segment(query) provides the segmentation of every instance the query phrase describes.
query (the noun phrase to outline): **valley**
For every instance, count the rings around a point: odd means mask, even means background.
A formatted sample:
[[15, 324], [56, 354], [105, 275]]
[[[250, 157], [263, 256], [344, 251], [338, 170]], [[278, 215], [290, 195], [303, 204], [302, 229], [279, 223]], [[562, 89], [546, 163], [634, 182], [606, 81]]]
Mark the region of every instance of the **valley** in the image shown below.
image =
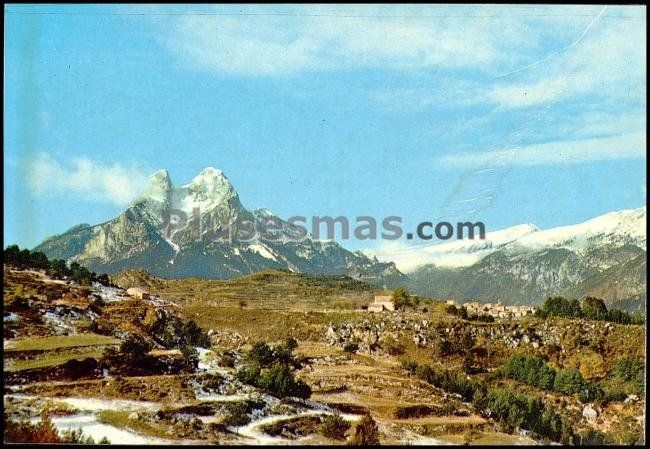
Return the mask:
[[[13, 423], [14, 435], [20, 435], [18, 424], [48, 422], [69, 442], [89, 437], [99, 443], [104, 437], [114, 444], [206, 444], [353, 444], [365, 415], [370, 416], [381, 444], [533, 444], [552, 440], [576, 444], [590, 437], [607, 442], [642, 441], [644, 398], [632, 380], [617, 382], [617, 367], [624, 361], [644, 361], [645, 346], [628, 342], [643, 342], [644, 327], [578, 319], [528, 317], [520, 320], [498, 320], [493, 323], [472, 321], [450, 314], [444, 302], [422, 297], [396, 312], [371, 313], [365, 309], [379, 291], [370, 285], [344, 276], [312, 276], [285, 271], [269, 270], [229, 280], [163, 279], [138, 270], [128, 270], [109, 277], [113, 287], [52, 278], [46, 270], [4, 267], [5, 420]], [[576, 370], [583, 386], [601, 391], [592, 397], [546, 389], [500, 374], [508, 360], [518, 353], [540, 358], [556, 371]], [[529, 428], [523, 408], [518, 422], [499, 415], [478, 396], [502, 394], [504, 387], [538, 401], [564, 429]], [[281, 367], [298, 391], [280, 393], [268, 374]], [[336, 438], [322, 432], [328, 415], [345, 422]], [[139, 300], [125, 294], [128, 287], [140, 287], [151, 295]], [[261, 369], [252, 379], [244, 374], [258, 362]], [[81, 429], [82, 435], [70, 436], [74, 429]], [[466, 377], [463, 388], [456, 382]]]

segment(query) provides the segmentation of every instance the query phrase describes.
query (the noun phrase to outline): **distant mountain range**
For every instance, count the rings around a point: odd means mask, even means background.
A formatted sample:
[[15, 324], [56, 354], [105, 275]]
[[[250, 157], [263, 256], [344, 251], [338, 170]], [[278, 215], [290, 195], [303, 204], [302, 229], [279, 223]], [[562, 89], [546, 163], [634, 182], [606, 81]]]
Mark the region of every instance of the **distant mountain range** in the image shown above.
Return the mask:
[[578, 298], [587, 295], [597, 296], [628, 310], [641, 310], [645, 308], [646, 290], [646, 207], [614, 212], [574, 225], [542, 230], [531, 224], [522, 225], [499, 231], [488, 233], [485, 240], [460, 241], [436, 245], [413, 251], [402, 256], [426, 262], [408, 273], [410, 288], [423, 295], [464, 300], [500, 301], [506, 304], [540, 303], [546, 296], [560, 294]]
[[[442, 299], [474, 300], [512, 304], [538, 304], [548, 295], [563, 294], [572, 297], [594, 295], [627, 310], [644, 310], [646, 297], [646, 208], [613, 212], [579, 224], [546, 230], [527, 224], [487, 233], [485, 240], [456, 241], [408, 251], [399, 258], [417, 267], [403, 274], [391, 260], [379, 261], [376, 257], [349, 251], [334, 242], [322, 242], [308, 238], [298, 241], [294, 238], [301, 230], [264, 209], [250, 211], [243, 206], [234, 187], [220, 170], [210, 167], [205, 169], [188, 184], [174, 187], [167, 171], [154, 172], [143, 194], [114, 219], [97, 225], [81, 224], [61, 234], [47, 239], [35, 249], [44, 252], [48, 257], [76, 261], [95, 271], [113, 274], [125, 269], [138, 268], [160, 277], [175, 278], [199, 277], [207, 279], [227, 279], [271, 268], [317, 275], [344, 275], [383, 287], [407, 286], [415, 293]], [[258, 221], [272, 218], [280, 223], [280, 238], [271, 239], [261, 235], [250, 241], [219, 241], [203, 238], [198, 241], [191, 226], [166, 234], [164, 214], [171, 209], [183, 211], [190, 218], [197, 207], [200, 211], [199, 218], [202, 229], [221, 229], [243, 220]]]
[[[405, 283], [405, 276], [391, 263], [383, 263], [360, 252], [350, 252], [334, 242], [315, 241], [310, 238], [299, 241], [291, 238], [300, 230], [264, 209], [250, 211], [243, 206], [234, 187], [220, 170], [208, 166], [187, 185], [174, 186], [167, 171], [163, 170], [153, 173], [143, 194], [114, 219], [97, 225], [81, 224], [62, 234], [47, 239], [35, 249], [43, 252], [49, 257], [76, 261], [94, 271], [112, 273], [131, 268], [143, 269], [154, 275], [171, 278], [201, 277], [208, 279], [225, 279], [256, 272], [268, 268], [283, 269], [311, 274], [345, 275], [378, 285], [394, 286]], [[164, 214], [166, 210], [180, 210], [191, 218], [196, 207], [200, 210], [200, 218], [203, 229], [222, 229], [239, 221], [275, 218], [281, 223], [280, 238], [269, 239], [262, 235], [251, 241], [217, 241], [205, 238], [197, 241], [193, 229], [189, 226], [170, 235], [164, 232], [165, 225]]]

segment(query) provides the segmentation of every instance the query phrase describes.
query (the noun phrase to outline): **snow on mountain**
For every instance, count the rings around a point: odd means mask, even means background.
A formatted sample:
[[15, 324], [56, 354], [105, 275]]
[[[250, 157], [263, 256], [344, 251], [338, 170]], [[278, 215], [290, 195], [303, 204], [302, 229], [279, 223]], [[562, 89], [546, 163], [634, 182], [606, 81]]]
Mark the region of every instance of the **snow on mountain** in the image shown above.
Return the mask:
[[190, 217], [193, 213], [194, 209], [198, 208], [201, 213], [208, 212], [234, 194], [234, 189], [232, 185], [225, 175], [219, 170], [212, 167], [208, 167], [203, 170], [188, 184], [181, 186], [175, 190], [172, 199], [172, 207], [178, 209], [182, 210]]
[[[242, 205], [235, 189], [226, 176], [218, 169], [208, 167], [203, 170], [188, 184], [177, 186], [172, 183], [168, 171], [161, 170], [153, 174], [142, 194], [115, 218], [94, 226], [85, 225], [75, 227], [64, 233], [50, 238], [36, 248], [50, 257], [77, 261], [93, 271], [112, 273], [131, 268], [140, 268], [162, 277], [199, 277], [215, 279], [225, 279], [270, 268], [315, 274], [344, 275], [378, 284], [402, 285], [406, 277], [391, 263], [382, 263], [349, 251], [334, 242], [326, 243], [311, 239], [305, 229], [282, 220], [267, 209], [249, 210]], [[181, 219], [171, 215], [174, 209], [185, 211], [187, 222], [183, 223]], [[258, 232], [251, 238], [249, 229], [252, 222]], [[264, 230], [261, 225], [266, 222], [274, 222]], [[196, 208], [201, 212], [196, 221]]]
[[199, 209], [201, 214], [208, 212], [236, 194], [235, 190], [226, 176], [218, 169], [211, 167], [207, 167], [200, 172], [190, 183], [179, 186], [173, 186], [169, 174], [166, 170], [160, 170], [151, 175], [148, 184], [143, 193], [132, 204], [147, 203], [152, 203], [157, 206], [168, 205], [172, 209], [181, 210], [189, 217], [193, 215], [195, 209]]
[[270, 260], [277, 261], [277, 259], [269, 249], [263, 244], [257, 243], [248, 246], [248, 249], [259, 254], [263, 257]]
[[486, 239], [481, 239], [452, 241], [433, 245], [422, 248], [389, 248], [376, 254], [383, 261], [392, 260], [402, 271], [411, 271], [423, 265], [433, 264], [439, 267], [457, 268], [471, 266], [495, 251], [502, 250], [509, 254], [523, 253], [548, 248], [565, 248], [579, 252], [593, 245], [612, 244], [630, 244], [645, 248], [646, 242], [646, 206], [636, 209], [611, 212], [578, 224], [542, 230], [532, 224], [524, 224], [497, 231], [486, 231]]
[[608, 243], [621, 244], [627, 243], [642, 247], [646, 246], [646, 207], [636, 209], [611, 212], [578, 224], [554, 228], [523, 237], [515, 242], [513, 246], [526, 249], [538, 249], [550, 247], [561, 247], [579, 251], [591, 244], [604, 244]]

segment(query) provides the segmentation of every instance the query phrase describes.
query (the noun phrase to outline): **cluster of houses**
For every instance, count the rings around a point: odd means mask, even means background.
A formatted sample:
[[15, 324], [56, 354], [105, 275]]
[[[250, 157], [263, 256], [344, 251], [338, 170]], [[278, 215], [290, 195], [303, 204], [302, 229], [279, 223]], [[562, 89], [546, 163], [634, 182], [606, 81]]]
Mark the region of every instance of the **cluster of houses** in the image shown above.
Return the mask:
[[[519, 306], [508, 306], [500, 304], [472, 302], [468, 302], [461, 305], [467, 310], [468, 314], [483, 315], [488, 315], [497, 318], [521, 318], [529, 315], [533, 315], [537, 309], [536, 307], [523, 305]], [[449, 300], [446, 304], [459, 307], [454, 300]]]
[[[511, 319], [524, 317], [528, 315], [533, 315], [537, 309], [532, 306], [508, 306], [500, 304], [472, 302], [468, 302], [461, 305], [452, 300], [448, 300], [446, 305], [452, 305], [456, 307], [463, 307], [467, 310], [468, 314], [475, 315], [488, 315], [494, 318], [507, 318]], [[391, 295], [384, 294], [374, 295], [374, 301], [366, 307], [368, 312], [374, 312], [395, 311], [396, 309]]]

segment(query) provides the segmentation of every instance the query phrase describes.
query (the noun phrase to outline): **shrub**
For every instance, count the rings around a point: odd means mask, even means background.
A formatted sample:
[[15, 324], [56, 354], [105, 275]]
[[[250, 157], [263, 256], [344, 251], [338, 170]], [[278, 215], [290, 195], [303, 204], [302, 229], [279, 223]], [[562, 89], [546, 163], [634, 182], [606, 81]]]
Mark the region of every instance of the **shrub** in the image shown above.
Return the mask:
[[351, 343], [347, 343], [343, 348], [343, 352], [349, 353], [348, 354], [350, 358], [354, 352], [358, 351], [359, 347], [358, 343], [350, 342]]
[[226, 425], [230, 426], [239, 427], [248, 424], [251, 420], [247, 413], [247, 407], [245, 403], [237, 402], [230, 405], [227, 413], [222, 422]]
[[288, 397], [296, 397], [306, 399], [311, 396], [311, 389], [308, 385], [301, 381], [296, 381], [292, 372], [286, 365], [275, 364], [268, 370], [262, 373], [260, 377], [257, 386], [265, 390], [271, 394], [279, 398]]
[[284, 344], [284, 348], [285, 348], [290, 352], [294, 351], [298, 346], [298, 344], [297, 340], [293, 337], [289, 337], [285, 340]]
[[256, 362], [252, 362], [245, 365], [237, 371], [236, 375], [237, 379], [244, 383], [251, 385], [257, 385], [259, 381], [261, 370], [260, 364]]
[[342, 418], [340, 414], [336, 413], [338, 414], [329, 415], [324, 418], [320, 428], [321, 434], [327, 438], [337, 440], [341, 440], [345, 439], [345, 435], [351, 426], [349, 422]]
[[139, 362], [145, 360], [147, 357], [148, 352], [152, 349], [152, 344], [140, 336], [131, 335], [121, 344], [120, 348], [120, 352], [124, 354], [133, 362]]
[[506, 377], [514, 379], [523, 383], [547, 390], [553, 389], [556, 373], [552, 368], [548, 366], [544, 360], [535, 356], [529, 356], [517, 353], [506, 360], [499, 370]]
[[181, 339], [184, 341], [185, 345], [196, 346], [204, 348], [210, 348], [210, 342], [209, 338], [193, 320], [189, 320], [186, 324], [183, 325], [180, 333], [181, 335]]
[[559, 371], [555, 377], [553, 388], [555, 391], [570, 395], [573, 394], [579, 393], [585, 388], [585, 382], [578, 370], [574, 368], [567, 368]]
[[11, 443], [63, 443], [64, 441], [60, 436], [58, 432], [52, 423], [47, 410], [44, 410], [41, 416], [41, 421], [36, 424], [32, 424], [26, 421], [17, 422], [9, 419], [5, 411], [3, 416], [4, 424], [4, 441]]
[[185, 366], [188, 371], [193, 372], [197, 369], [199, 361], [198, 353], [196, 349], [192, 346], [185, 345], [181, 349], [181, 353], [183, 357]]
[[416, 370], [419, 364], [415, 361], [407, 359], [403, 359], [402, 361], [401, 359], [401, 367], [407, 371], [411, 374], [415, 374]]
[[258, 364], [262, 367], [266, 367], [269, 366], [275, 362], [275, 355], [273, 350], [267, 343], [263, 342], [256, 342], [246, 356], [247, 361], [253, 362]]
[[376, 446], [380, 444], [378, 426], [370, 414], [366, 414], [361, 419], [357, 425], [355, 430], [355, 434], [351, 441], [351, 445]]
[[219, 361], [219, 365], [224, 367], [231, 368], [235, 366], [236, 359], [235, 358], [232, 354], [228, 353], [223, 353], [225, 354], [222, 354]]
[[388, 336], [382, 343], [382, 347], [385, 349], [388, 354], [394, 356], [398, 356], [404, 354], [405, 348], [403, 344], [395, 340], [392, 336]]

